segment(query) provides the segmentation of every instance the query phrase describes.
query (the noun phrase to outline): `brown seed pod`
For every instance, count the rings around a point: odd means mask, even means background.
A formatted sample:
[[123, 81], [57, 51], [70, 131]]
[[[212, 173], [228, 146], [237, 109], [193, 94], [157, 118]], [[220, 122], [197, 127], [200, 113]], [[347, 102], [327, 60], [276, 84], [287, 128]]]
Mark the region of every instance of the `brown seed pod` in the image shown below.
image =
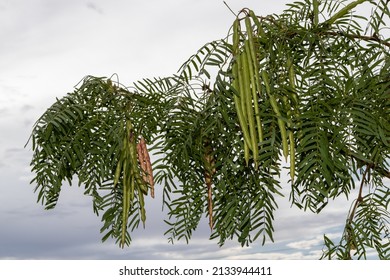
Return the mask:
[[150, 158], [145, 139], [142, 136], [137, 146], [137, 151], [139, 155], [139, 159], [141, 167], [143, 174], [143, 178], [146, 183], [149, 183], [151, 190], [151, 197], [154, 198], [154, 180], [152, 167]]
[[153, 199], [154, 197], [154, 178], [153, 173], [152, 166], [149, 153], [144, 138], [141, 138], [141, 142], [140, 142], [142, 146], [144, 154], [144, 158], [146, 163], [146, 167], [147, 175], [149, 180], [148, 181], [150, 185], [151, 189], [151, 195]]
[[141, 169], [142, 176], [143, 180], [147, 183], [148, 182], [147, 169], [145, 158], [145, 154], [141, 142], [143, 138], [141, 136], [141, 139], [139, 143], [137, 145], [137, 155], [138, 159]]

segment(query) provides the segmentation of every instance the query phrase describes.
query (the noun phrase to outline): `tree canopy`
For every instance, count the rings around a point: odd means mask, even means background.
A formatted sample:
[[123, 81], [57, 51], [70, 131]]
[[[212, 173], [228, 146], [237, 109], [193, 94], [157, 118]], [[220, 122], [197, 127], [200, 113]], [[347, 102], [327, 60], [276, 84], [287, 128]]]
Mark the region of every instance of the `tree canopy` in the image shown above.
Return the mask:
[[[324, 235], [323, 259], [367, 258], [367, 250], [374, 249], [380, 259], [390, 259], [390, 230], [389, 223], [390, 179], [390, 40], [386, 34], [390, 17], [389, 0], [332, 1], [328, 0], [304, 0], [286, 5], [286, 10], [279, 15], [260, 16], [246, 7], [236, 15], [226, 37], [205, 44], [181, 66], [178, 72], [170, 77], [143, 79], [127, 87], [114, 78], [86, 76], [73, 92], [57, 100], [35, 123], [30, 139], [33, 155], [31, 163], [38, 200], [48, 209], [55, 208], [64, 181], [71, 183], [74, 177], [93, 199], [93, 212], [102, 215], [102, 239], [114, 238], [121, 247], [131, 244], [131, 232], [146, 222], [145, 195], [154, 196], [154, 184], [163, 189], [163, 205], [168, 211], [166, 234], [171, 241], [184, 239], [188, 242], [203, 216], [208, 215], [212, 238], [222, 246], [229, 239], [235, 239], [243, 246], [256, 242], [274, 241], [273, 232], [274, 211], [278, 208], [275, 198], [282, 195], [281, 173], [287, 165], [290, 185], [290, 202], [303, 211], [321, 212], [331, 200], [342, 196], [347, 197], [357, 188], [359, 195], [353, 199], [341, 239], [336, 242]], [[372, 11], [368, 18], [353, 11], [360, 4], [367, 5]]]

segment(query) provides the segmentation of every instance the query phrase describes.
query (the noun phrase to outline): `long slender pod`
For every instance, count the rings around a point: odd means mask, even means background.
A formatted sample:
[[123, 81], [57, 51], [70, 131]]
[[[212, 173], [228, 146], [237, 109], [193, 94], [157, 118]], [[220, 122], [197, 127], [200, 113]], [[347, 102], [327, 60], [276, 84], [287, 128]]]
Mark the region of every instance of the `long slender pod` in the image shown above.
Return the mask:
[[121, 237], [120, 247], [124, 248], [126, 237], [127, 228], [128, 216], [129, 209], [127, 200], [128, 196], [128, 191], [126, 186], [123, 186], [122, 203], [122, 220]]
[[287, 136], [287, 132], [284, 121], [282, 120], [282, 116], [279, 109], [278, 105], [274, 96], [272, 95], [268, 77], [267, 73], [264, 71], [262, 71], [262, 75], [263, 81], [265, 85], [268, 96], [269, 94], [270, 103], [277, 117], [279, 129], [281, 134], [282, 144], [283, 154], [286, 159], [287, 159], [289, 153], [289, 149]]
[[123, 185], [122, 194], [122, 221], [121, 236], [121, 240], [120, 245], [123, 249], [125, 243], [127, 227], [128, 215], [128, 203], [127, 199], [128, 195], [128, 189], [124, 181]]
[[290, 175], [292, 182], [294, 181], [295, 173], [295, 147], [293, 131], [291, 130], [289, 130], [288, 133], [289, 139], [290, 157]]
[[141, 216], [141, 220], [143, 223], [143, 227], [145, 228], [146, 217], [145, 202], [144, 197], [144, 193], [142, 189], [139, 185], [137, 189], [138, 191], [138, 199], [140, 212]]
[[284, 121], [282, 120], [282, 116], [279, 110], [275, 97], [272, 94], [270, 97], [270, 101], [271, 105], [273, 108], [275, 113], [276, 113], [278, 120], [278, 125], [280, 130], [282, 142], [283, 154], [286, 160], [289, 154], [289, 149], [287, 137], [287, 132]]
[[[295, 75], [294, 66], [290, 57], [287, 57], [287, 68], [289, 79], [290, 87], [292, 91], [291, 93], [292, 97], [293, 104], [294, 110], [296, 117], [299, 117], [299, 104], [298, 97], [296, 92], [295, 83]], [[294, 181], [295, 173], [295, 145], [294, 134], [292, 130], [293, 122], [293, 116], [291, 111], [291, 107], [290, 107], [288, 112], [289, 124], [289, 132], [288, 132], [290, 147], [290, 176], [292, 181]]]
[[[241, 100], [239, 96], [235, 93], [233, 94], [234, 102], [241, 129], [243, 133], [244, 141], [243, 140], [244, 150], [244, 156], [247, 166], [248, 164], [250, 155], [249, 150], [250, 136], [247, 123], [245, 120], [244, 113], [241, 106]], [[239, 83], [238, 78], [239, 80], [238, 71], [238, 67], [237, 63], [235, 63], [232, 70], [233, 72], [233, 76], [235, 77], [232, 84], [234, 89], [239, 90]]]
[[299, 100], [298, 95], [296, 89], [295, 80], [296, 82], [296, 75], [294, 69], [294, 65], [292, 59], [289, 57], [287, 57], [287, 64], [289, 80], [291, 91], [291, 96], [293, 111], [293, 116], [291, 116], [295, 118], [295, 124], [294, 124], [298, 129], [298, 138], [301, 139], [303, 135], [302, 136], [301, 124], [299, 119], [300, 117]]
[[130, 176], [128, 181], [123, 185], [122, 210], [122, 223], [121, 242], [121, 246], [123, 249], [126, 238], [127, 227], [128, 221], [129, 216], [128, 216], [130, 209], [132, 205], [134, 193], [134, 178]]
[[245, 21], [247, 31], [249, 51], [247, 51], [248, 59], [248, 63], [252, 64], [250, 76], [251, 80], [252, 97], [254, 105], [255, 115], [256, 122], [259, 140], [261, 142], [263, 142], [263, 132], [258, 103], [258, 94], [261, 94], [261, 83], [259, 75], [259, 70], [255, 44], [253, 36], [253, 30], [251, 24], [250, 18], [246, 16]]
[[283, 100], [287, 113], [287, 119], [288, 135], [290, 154], [290, 176], [293, 182], [295, 174], [295, 149], [294, 136], [292, 128], [292, 123], [293, 121], [291, 107], [289, 103], [289, 98], [288, 100], [287, 96], [283, 96]]
[[238, 17], [234, 22], [233, 25], [233, 46], [232, 44], [233, 55], [236, 56], [239, 54], [239, 50], [240, 32], [240, 25]]
[[126, 158], [124, 158], [123, 167], [123, 173], [122, 194], [122, 221], [121, 236], [121, 240], [120, 244], [123, 249], [125, 243], [126, 237], [128, 219], [128, 215], [130, 206], [129, 195], [130, 188], [129, 185], [131, 178], [131, 176], [128, 171], [129, 171], [129, 163]]
[[[244, 139], [251, 150], [253, 150], [251, 136], [251, 132], [249, 126], [248, 113], [248, 109], [251, 109], [252, 106], [249, 107], [251, 108], [247, 108], [248, 104], [252, 98], [248, 95], [248, 93], [246, 87], [246, 85], [244, 73], [244, 62], [245, 56], [242, 51], [237, 57], [236, 59], [238, 68], [238, 79], [239, 93], [240, 107], [242, 112], [244, 125], [243, 125], [248, 132], [248, 133]], [[250, 98], [250, 99], [248, 103], [248, 98]]]
[[252, 92], [254, 89], [256, 95], [255, 85], [251, 83], [251, 78], [254, 75], [253, 70], [253, 65], [251, 62], [251, 60], [249, 48], [248, 41], [246, 41], [244, 46], [243, 57], [243, 68], [244, 84], [246, 100], [247, 117], [248, 121], [252, 147], [253, 157], [255, 163], [255, 167], [257, 170], [258, 162], [258, 153], [259, 155], [258, 146], [257, 133], [255, 121], [255, 115], [253, 111], [253, 104], [252, 106], [253, 96]]
[[[240, 96], [235, 93], [234, 94], [234, 99], [235, 107], [239, 121], [241, 129], [243, 133], [244, 141], [246, 145], [250, 145], [250, 136], [247, 123], [245, 119], [244, 113], [242, 109]], [[239, 91], [238, 72], [238, 67], [237, 65], [233, 65], [233, 76], [237, 75], [236, 81], [235, 79], [232, 84], [234, 89], [238, 90], [239, 95]]]
[[244, 143], [244, 155], [246, 163], [248, 166], [249, 158], [249, 149], [251, 145], [250, 138], [250, 134], [248, 128], [248, 126], [242, 105], [242, 96], [243, 92], [242, 79], [239, 69], [241, 66], [241, 62], [239, 45], [240, 37], [240, 26], [239, 21], [240, 20], [236, 19], [233, 24], [233, 51], [234, 59], [232, 69], [233, 78], [232, 85], [236, 92], [233, 95], [234, 102], [235, 106], [241, 129], [243, 133]]

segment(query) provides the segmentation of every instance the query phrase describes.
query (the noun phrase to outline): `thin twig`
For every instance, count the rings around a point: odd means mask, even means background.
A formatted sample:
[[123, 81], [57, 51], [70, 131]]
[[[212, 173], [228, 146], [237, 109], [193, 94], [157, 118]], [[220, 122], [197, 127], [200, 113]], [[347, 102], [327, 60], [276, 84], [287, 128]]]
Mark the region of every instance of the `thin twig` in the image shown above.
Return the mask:
[[236, 18], [237, 16], [237, 15], [230, 7], [224, 0], [223, 2], [227, 7], [233, 14]]

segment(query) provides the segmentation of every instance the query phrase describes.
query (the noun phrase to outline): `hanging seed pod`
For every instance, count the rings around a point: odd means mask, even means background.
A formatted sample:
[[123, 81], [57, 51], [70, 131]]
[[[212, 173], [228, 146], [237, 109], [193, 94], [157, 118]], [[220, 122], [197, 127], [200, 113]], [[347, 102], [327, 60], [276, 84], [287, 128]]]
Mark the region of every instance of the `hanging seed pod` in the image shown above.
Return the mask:
[[[140, 140], [139, 144], [138, 142], [137, 145], [137, 155], [138, 161], [140, 165], [140, 170], [142, 174], [142, 178], [144, 182], [148, 182], [147, 169], [146, 165], [145, 156], [141, 142], [143, 140]], [[142, 137], [140, 138], [143, 139]]]
[[142, 172], [144, 181], [150, 185], [151, 191], [151, 196], [153, 199], [155, 195], [154, 192], [154, 184], [155, 186], [153, 173], [152, 166], [149, 153], [147, 148], [145, 139], [141, 136], [141, 137], [140, 141], [137, 146], [137, 151], [139, 150], [138, 155], [139, 153], [138, 158], [140, 159]]
[[250, 19], [251, 18], [246, 16], [245, 21], [247, 32], [248, 39], [246, 43], [247, 47], [248, 63], [251, 67], [250, 68], [250, 77], [251, 87], [252, 93], [253, 103], [255, 114], [256, 124], [258, 132], [259, 141], [263, 143], [263, 132], [258, 103], [258, 94], [261, 94], [261, 83], [259, 75], [259, 70], [257, 56], [258, 52], [258, 48], [255, 47], [255, 42], [253, 36], [253, 31]]
[[137, 144], [135, 139], [135, 135], [131, 135], [130, 137], [129, 150], [131, 162], [131, 173], [134, 177], [138, 186], [143, 192], [146, 196], [148, 192], [148, 188], [145, 182], [141, 177], [141, 172], [140, 167], [138, 162], [137, 149]]
[[289, 130], [288, 132], [290, 152], [290, 176], [292, 181], [294, 181], [295, 173], [295, 151], [294, 134], [292, 130], [293, 118], [292, 108], [294, 108], [295, 113], [299, 115], [298, 110], [298, 99], [295, 88], [295, 75], [294, 66], [290, 57], [287, 57], [286, 66], [288, 74], [290, 87], [292, 90], [291, 97], [290, 97], [292, 101], [292, 106], [289, 106], [287, 114], [288, 120], [288, 126]]
[[273, 95], [272, 94], [269, 82], [268, 74], [264, 71], [261, 72], [262, 76], [270, 102], [271, 106], [272, 106], [273, 110], [277, 117], [278, 124], [280, 131], [282, 142], [283, 156], [287, 159], [289, 152], [289, 148], [287, 136], [287, 131], [285, 126], [285, 122], [281, 118], [282, 116], [280, 112], [278, 104], [277, 104], [275, 96]]
[[[254, 107], [253, 98], [256, 93], [255, 84], [251, 83], [252, 78], [250, 78], [254, 76], [254, 71], [249, 48], [248, 41], [246, 41], [244, 47], [243, 54], [242, 52], [243, 58], [243, 70], [244, 86], [244, 90], [246, 97], [246, 102], [247, 116], [251, 141], [253, 158], [255, 164], [255, 168], [257, 169], [258, 163], [258, 153], [259, 155], [258, 146], [258, 142], [256, 121], [256, 113], [253, 108]], [[256, 103], [255, 108], [259, 109]], [[253, 89], [255, 91], [253, 95], [252, 93]], [[257, 103], [257, 97], [256, 100]]]
[[233, 79], [232, 86], [236, 91], [233, 96], [235, 106], [241, 129], [243, 134], [244, 142], [244, 151], [246, 164], [248, 165], [250, 155], [249, 150], [251, 146], [250, 133], [249, 135], [248, 125], [246, 117], [246, 113], [244, 109], [243, 104], [245, 104], [242, 96], [243, 92], [243, 83], [241, 71], [241, 58], [239, 45], [240, 39], [240, 24], [238, 19], [236, 19], [233, 24], [233, 54], [235, 58], [232, 69]]
[[132, 164], [130, 156], [130, 148], [131, 144], [129, 140], [131, 138], [132, 130], [132, 125], [129, 119], [126, 123], [126, 130], [123, 139], [122, 147], [119, 160], [115, 174], [114, 181], [114, 186], [118, 183], [121, 172], [122, 174], [122, 218], [121, 233], [120, 246], [123, 248], [125, 244], [128, 220], [128, 216], [132, 203], [134, 199], [134, 179], [131, 172]]

